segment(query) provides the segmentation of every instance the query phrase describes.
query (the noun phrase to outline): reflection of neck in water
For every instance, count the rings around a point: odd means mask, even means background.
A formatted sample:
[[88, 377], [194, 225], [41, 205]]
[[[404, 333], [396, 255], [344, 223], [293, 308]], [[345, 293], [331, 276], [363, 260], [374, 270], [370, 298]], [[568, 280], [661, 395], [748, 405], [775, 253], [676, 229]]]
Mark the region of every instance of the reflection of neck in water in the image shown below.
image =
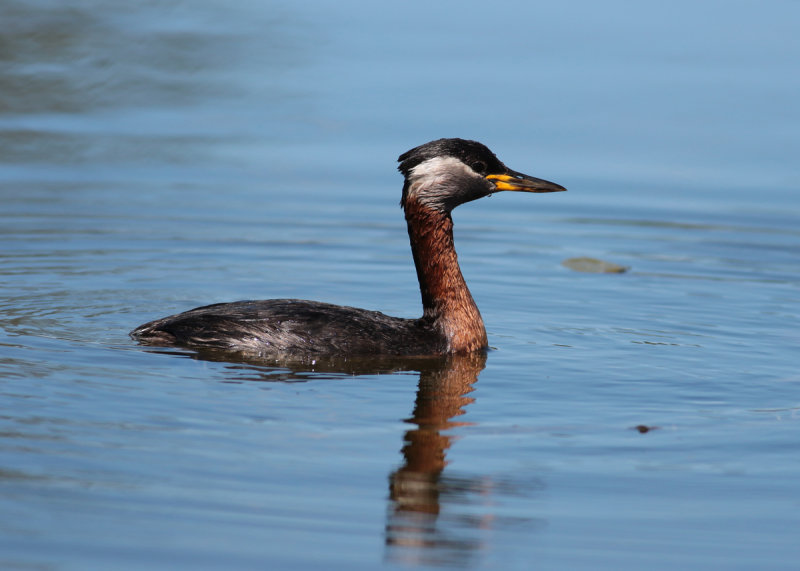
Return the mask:
[[[467, 396], [473, 390], [472, 386], [485, 365], [486, 355], [481, 353], [449, 358], [442, 367], [421, 372], [418, 391], [412, 418], [406, 421], [417, 426], [405, 433], [404, 464], [390, 476], [390, 496], [393, 503], [388, 518], [386, 533], [387, 547], [400, 548], [432, 549], [430, 553], [416, 553], [423, 562], [444, 557], [460, 559], [480, 546], [471, 538], [461, 539], [452, 536], [455, 530], [442, 531], [437, 529], [437, 518], [445, 503], [455, 499], [449, 491], [447, 479], [441, 477], [447, 463], [445, 457], [454, 437], [441, 432], [453, 427], [466, 424], [454, 420], [465, 412], [463, 408], [475, 400]], [[409, 553], [394, 553], [399, 560], [414, 557]]]

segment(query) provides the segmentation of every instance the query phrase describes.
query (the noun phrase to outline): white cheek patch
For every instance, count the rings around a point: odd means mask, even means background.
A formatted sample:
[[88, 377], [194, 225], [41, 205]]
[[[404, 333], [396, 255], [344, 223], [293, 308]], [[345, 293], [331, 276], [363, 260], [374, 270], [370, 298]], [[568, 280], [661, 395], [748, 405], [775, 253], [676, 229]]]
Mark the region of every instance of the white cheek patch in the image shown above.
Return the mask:
[[442, 207], [449, 196], [467, 179], [481, 177], [460, 160], [454, 157], [436, 157], [427, 160], [412, 168], [409, 174], [409, 187], [408, 196], [422, 204], [437, 208]]
[[446, 175], [450, 173], [465, 171], [471, 171], [464, 163], [455, 157], [435, 157], [427, 160], [414, 167], [409, 174], [412, 180]]

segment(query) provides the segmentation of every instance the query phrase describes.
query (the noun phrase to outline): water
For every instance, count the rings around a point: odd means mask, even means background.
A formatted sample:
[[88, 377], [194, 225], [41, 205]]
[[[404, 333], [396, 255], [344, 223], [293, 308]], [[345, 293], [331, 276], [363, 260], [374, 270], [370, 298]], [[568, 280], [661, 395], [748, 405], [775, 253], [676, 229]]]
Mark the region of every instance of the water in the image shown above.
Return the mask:
[[[800, 273], [798, 81], [797, 3], [675, 2], [667, 9], [650, 4], [464, 4], [246, 4], [154, 2], [125, 7], [101, 0], [64, 4], [43, 0], [1, 3], [0, 88], [0, 567], [11, 569], [495, 568], [794, 568], [797, 559]], [[126, 332], [146, 320], [209, 302], [293, 296], [361, 306], [411, 318], [420, 307], [401, 211], [395, 157], [412, 146], [443, 135], [475, 138], [488, 144], [510, 167], [565, 184], [570, 192], [551, 195], [499, 194], [455, 211], [456, 239], [463, 270], [483, 314], [494, 350], [483, 359], [360, 362], [338, 369], [229, 362], [137, 347]], [[561, 266], [565, 258], [591, 256], [631, 267], [625, 275], [580, 274]]]

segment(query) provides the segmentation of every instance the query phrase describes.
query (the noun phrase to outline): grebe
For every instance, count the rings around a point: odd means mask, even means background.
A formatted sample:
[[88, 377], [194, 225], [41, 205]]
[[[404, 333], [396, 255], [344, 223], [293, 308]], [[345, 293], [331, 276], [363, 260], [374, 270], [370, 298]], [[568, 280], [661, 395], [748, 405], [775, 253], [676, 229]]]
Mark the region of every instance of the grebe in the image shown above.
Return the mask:
[[459, 205], [501, 191], [550, 192], [567, 190], [560, 185], [519, 173], [508, 168], [484, 145], [475, 141], [451, 138], [429, 142], [400, 155], [398, 169], [405, 178], [400, 205], [404, 210], [422, 299], [423, 315], [417, 319], [393, 318], [380, 312], [313, 301], [290, 299], [247, 301], [209, 305], [146, 323], [133, 330], [131, 336], [143, 344], [219, 349], [263, 356], [332, 355], [345, 356], [386, 355], [404, 356], [467, 353], [488, 349], [488, 342], [483, 320], [461, 273], [454, 247], [451, 211]]

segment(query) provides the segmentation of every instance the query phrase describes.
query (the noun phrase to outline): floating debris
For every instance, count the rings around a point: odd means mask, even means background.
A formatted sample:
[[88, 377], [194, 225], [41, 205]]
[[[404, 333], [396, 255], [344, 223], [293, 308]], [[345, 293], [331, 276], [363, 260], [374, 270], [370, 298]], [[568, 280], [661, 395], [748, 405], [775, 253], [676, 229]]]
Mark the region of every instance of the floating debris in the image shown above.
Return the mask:
[[632, 428], [640, 433], [645, 433], [650, 432], [650, 431], [659, 429], [661, 427], [656, 426], [638, 425]]
[[563, 261], [562, 265], [575, 271], [587, 273], [623, 273], [629, 270], [629, 267], [624, 266], [609, 262], [593, 258], [585, 257], [578, 257], [576, 258], [570, 258]]

